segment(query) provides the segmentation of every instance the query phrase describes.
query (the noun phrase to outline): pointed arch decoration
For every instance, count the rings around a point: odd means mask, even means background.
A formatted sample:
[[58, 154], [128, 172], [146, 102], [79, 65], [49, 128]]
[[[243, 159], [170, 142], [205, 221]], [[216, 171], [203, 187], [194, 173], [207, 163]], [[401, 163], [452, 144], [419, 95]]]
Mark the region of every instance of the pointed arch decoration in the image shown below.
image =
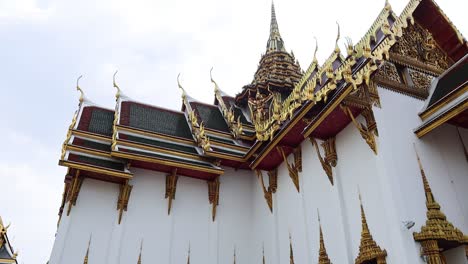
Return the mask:
[[319, 255], [318, 264], [331, 264], [324, 242], [323, 233], [320, 219], [320, 215], [317, 208], [317, 211], [318, 217], [320, 238], [319, 245]]
[[378, 264], [386, 264], [386, 258], [387, 254], [386, 250], [377, 245], [373, 238], [368, 226], [366, 217], [362, 201], [361, 194], [359, 193], [360, 206], [361, 212], [361, 219], [362, 227], [360, 243], [359, 250], [359, 254], [355, 260], [355, 264], [363, 264], [371, 262]]

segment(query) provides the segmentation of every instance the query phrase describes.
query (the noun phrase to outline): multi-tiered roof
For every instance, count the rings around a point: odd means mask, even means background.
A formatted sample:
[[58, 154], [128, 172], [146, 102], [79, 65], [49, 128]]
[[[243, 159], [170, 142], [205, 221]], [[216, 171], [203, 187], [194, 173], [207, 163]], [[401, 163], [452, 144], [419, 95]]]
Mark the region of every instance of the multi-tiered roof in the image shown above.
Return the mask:
[[[282, 162], [286, 162], [291, 177], [298, 187], [298, 173], [302, 170], [300, 145], [306, 138], [318, 138], [324, 140], [325, 159], [322, 159], [318, 144], [316, 149], [325, 170], [333, 183], [332, 168], [337, 164], [334, 137], [349, 124], [355, 125], [362, 137], [374, 152], [378, 153], [376, 139], [378, 132], [372, 109], [380, 104], [377, 85], [404, 94], [422, 99], [432, 96], [427, 109], [439, 108], [445, 105], [441, 98], [457, 99], [461, 107], [438, 119], [445, 120], [466, 114], [467, 101], [459, 96], [466, 95], [466, 75], [459, 74], [466, 66], [467, 42], [432, 0], [411, 0], [400, 16], [395, 15], [388, 1], [366, 34], [354, 45], [348, 37], [345, 56], [341, 51], [338, 44], [340, 37], [339, 29], [335, 48], [330, 48], [331, 54], [321, 66], [315, 58], [304, 73], [292, 54], [287, 52], [279, 30], [274, 6], [272, 4], [270, 32], [265, 53], [262, 57], [252, 82], [244, 87], [235, 98], [224, 93], [213, 79], [214, 91], [214, 105], [203, 103], [188, 95], [179, 82], [182, 93], [182, 111], [170, 110], [136, 101], [123, 94], [115, 81], [114, 85], [117, 90], [115, 109], [105, 109], [94, 104], [82, 96], [62, 149], [60, 164], [68, 168], [63, 202], [75, 203], [83, 178], [91, 178], [123, 184], [118, 204], [119, 211], [125, 210], [131, 190], [129, 180], [133, 178], [132, 168], [136, 167], [168, 173], [166, 198], [173, 199], [177, 176], [187, 176], [208, 181], [210, 202], [216, 207], [219, 188], [218, 176], [223, 174], [225, 166], [239, 169], [262, 170], [273, 172]], [[271, 186], [264, 189], [266, 199], [276, 189]], [[355, 116], [363, 114], [365, 124], [357, 123]], [[455, 123], [467, 127], [466, 119], [458, 118]], [[294, 164], [287, 159], [290, 153], [294, 153]], [[439, 85], [431, 81], [436, 78]], [[428, 90], [431, 82], [434, 88]]]

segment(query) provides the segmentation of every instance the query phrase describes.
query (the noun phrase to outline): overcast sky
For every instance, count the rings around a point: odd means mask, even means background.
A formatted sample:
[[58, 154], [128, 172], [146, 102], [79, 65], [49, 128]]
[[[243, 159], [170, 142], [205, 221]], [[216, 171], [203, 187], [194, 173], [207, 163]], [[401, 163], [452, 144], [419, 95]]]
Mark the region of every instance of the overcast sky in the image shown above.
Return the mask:
[[[177, 88], [176, 77], [180, 71], [182, 84], [191, 96], [206, 102], [213, 102], [213, 88], [209, 78], [209, 70], [214, 65], [214, 78], [225, 92], [233, 95], [251, 81], [268, 38], [271, 0], [238, 0], [234, 1], [208, 0], [126, 0], [60, 0], [0, 0], [0, 124], [2, 149], [0, 153], [0, 214], [6, 223], [13, 222], [8, 234], [14, 247], [20, 251], [19, 258], [21, 264], [47, 263], [53, 243], [66, 169], [57, 165], [63, 140], [78, 102], [79, 95], [75, 90], [75, 79], [82, 74], [81, 86], [90, 100], [105, 107], [113, 108], [115, 91], [112, 87], [112, 73], [118, 69], [117, 81], [124, 93], [133, 99], [174, 109], [181, 109], [180, 92]], [[275, 0], [279, 28], [288, 50], [293, 50], [304, 70], [311, 62], [315, 45], [312, 37], [317, 36], [319, 43], [318, 60], [322, 63], [333, 50], [337, 31], [335, 21], [340, 21], [342, 37], [349, 36], [356, 42], [368, 29], [384, 5], [384, 0], [329, 0], [325, 1], [303, 0]], [[438, 4], [465, 36], [468, 28], [466, 17], [467, 1], [439, 0]], [[395, 0], [390, 2], [398, 15], [408, 0]], [[341, 40], [342, 51], [346, 51]]]

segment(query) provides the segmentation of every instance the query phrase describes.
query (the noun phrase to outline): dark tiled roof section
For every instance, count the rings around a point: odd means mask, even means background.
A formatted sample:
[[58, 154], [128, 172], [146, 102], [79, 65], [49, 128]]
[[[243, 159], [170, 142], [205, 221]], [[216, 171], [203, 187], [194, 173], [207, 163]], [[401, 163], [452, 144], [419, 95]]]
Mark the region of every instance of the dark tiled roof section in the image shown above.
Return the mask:
[[223, 99], [226, 106], [229, 109], [233, 108], [236, 121], [240, 115], [240, 120], [242, 124], [252, 125], [251, 122], [248, 121], [245, 116], [241, 109], [239, 107], [235, 106], [235, 99], [231, 97], [225, 96], [224, 95]]
[[122, 105], [121, 117], [120, 124], [163, 134], [180, 137], [193, 140], [193, 138], [185, 117], [183, 113], [154, 107], [132, 102], [123, 102]]
[[431, 97], [429, 102], [429, 106], [433, 105], [436, 102], [457, 88], [464, 84], [468, 81], [468, 54], [463, 59], [458, 62], [461, 63], [457, 65], [456, 64], [454, 68], [450, 69], [438, 80], [437, 85]]
[[218, 142], [225, 143], [233, 145], [235, 143], [232, 140], [228, 139], [221, 138], [215, 137], [217, 138], [208, 136], [209, 140], [213, 142]]
[[92, 106], [83, 108], [78, 127], [78, 129], [106, 136], [112, 136], [113, 128], [114, 112], [110, 110], [100, 108]]
[[5, 246], [4, 244], [0, 249], [0, 259], [5, 259], [12, 260], [12, 259]]
[[121, 151], [127, 153], [131, 153], [144, 156], [150, 157], [167, 160], [178, 162], [187, 163], [205, 167], [213, 168], [214, 167], [210, 165], [205, 163], [194, 160], [178, 159], [179, 158], [164, 156], [159, 154], [153, 153], [144, 152], [140, 151], [132, 150], [120, 148]]
[[75, 138], [73, 142], [73, 146], [74, 145], [80, 146], [92, 149], [104, 151], [109, 152], [111, 151], [111, 145], [109, 144], [100, 143], [84, 139], [79, 138]]
[[208, 128], [229, 133], [230, 133], [229, 128], [227, 125], [225, 120], [220, 110], [215, 106], [210, 106], [202, 104], [196, 103], [191, 103], [191, 105], [197, 112], [199, 116], [202, 120], [205, 126]]
[[213, 150], [215, 150], [217, 152], [233, 155], [239, 157], [243, 157], [244, 155], [240, 153], [232, 151], [231, 151], [224, 149], [217, 148], [213, 148]]
[[68, 159], [71, 161], [97, 166], [115, 170], [124, 171], [124, 165], [123, 163], [106, 160], [84, 156], [74, 154], [70, 154]]
[[189, 153], [194, 154], [198, 154], [198, 153], [194, 147], [178, 145], [179, 144], [174, 144], [160, 141], [143, 138], [129, 135], [120, 134], [120, 138], [131, 141], [135, 142], [154, 146], [168, 149], [180, 151]]

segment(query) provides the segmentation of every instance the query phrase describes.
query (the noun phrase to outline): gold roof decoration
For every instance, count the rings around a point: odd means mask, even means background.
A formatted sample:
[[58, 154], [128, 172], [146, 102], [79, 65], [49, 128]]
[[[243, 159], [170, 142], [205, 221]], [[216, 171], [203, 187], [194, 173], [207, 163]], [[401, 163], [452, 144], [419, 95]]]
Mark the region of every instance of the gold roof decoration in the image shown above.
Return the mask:
[[375, 260], [377, 264], [386, 264], [386, 259], [387, 253], [385, 249], [381, 249], [374, 240], [368, 226], [360, 192], [359, 191], [359, 196], [361, 215], [362, 229], [361, 233], [361, 237], [359, 249], [359, 253], [355, 261], [356, 264], [361, 264], [369, 262], [367, 261]]
[[218, 85], [214, 79], [213, 80], [212, 74], [213, 66], [210, 71], [210, 77], [211, 81], [214, 85], [215, 97], [221, 109], [221, 111], [223, 115], [234, 138], [238, 138], [242, 135], [243, 129], [243, 127], [239, 116], [237, 120], [235, 120], [235, 116], [233, 108], [228, 109], [222, 97], [222, 91], [220, 90]]
[[468, 245], [468, 236], [465, 235], [449, 221], [445, 215], [441, 210], [441, 207], [434, 197], [430, 186], [427, 179], [419, 156], [414, 145], [424, 188], [426, 199], [427, 217], [425, 225], [421, 227], [421, 231], [413, 233], [414, 240], [420, 242], [431, 240], [434, 240], [438, 242], [439, 248], [446, 249], [445, 246], [452, 247], [463, 244]]
[[80, 93], [80, 97], [79, 100], [80, 104], [83, 102], [85, 97], [84, 98], [84, 93], [82, 89], [80, 88], [79, 83], [80, 79], [84, 76], [82, 75], [80, 75], [77, 79], [76, 83], [76, 87], [77, 91], [81, 92]]
[[338, 43], [338, 42], [340, 38], [340, 26], [338, 22], [338, 20], [336, 23], [338, 28], [336, 41], [335, 42], [335, 50], [334, 50], [336, 53], [340, 53], [340, 49]]
[[116, 98], [117, 101], [120, 97], [121, 93], [120, 87], [117, 85], [116, 80], [115, 78], [117, 73], [118, 73], [118, 71], [117, 69], [113, 75], [113, 87], [116, 88], [117, 91], [115, 96]]
[[7, 231], [10, 226], [10, 224], [9, 224], [6, 226], [4, 226], [1, 216], [0, 217], [0, 248], [6, 243], [6, 239], [5, 238]]
[[320, 238], [319, 247], [319, 258], [318, 263], [321, 264], [331, 264], [331, 262], [328, 256], [324, 242], [323, 234], [322, 229], [319, 211], [317, 208], [318, 219], [319, 227]]
[[185, 90], [182, 86], [179, 79], [181, 74], [180, 72], [177, 77], [177, 82], [178, 86], [182, 91], [182, 98], [185, 102], [186, 98], [187, 95]]

